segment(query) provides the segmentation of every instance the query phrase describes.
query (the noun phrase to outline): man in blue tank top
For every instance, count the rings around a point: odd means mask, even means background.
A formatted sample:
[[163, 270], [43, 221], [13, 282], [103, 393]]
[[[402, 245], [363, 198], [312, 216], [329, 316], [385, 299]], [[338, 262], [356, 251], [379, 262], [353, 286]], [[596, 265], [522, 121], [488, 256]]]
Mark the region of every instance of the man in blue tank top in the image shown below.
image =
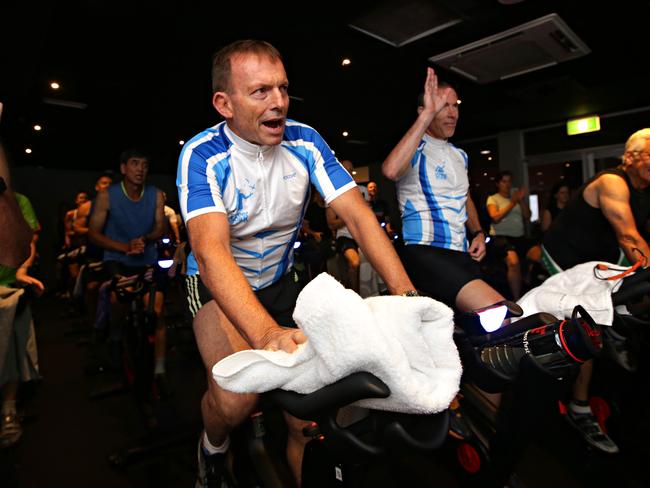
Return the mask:
[[[211, 370], [215, 363], [234, 352], [250, 348], [293, 351], [306, 340], [304, 334], [295, 328], [291, 316], [299, 290], [293, 272], [293, 246], [300, 231], [312, 184], [345, 223], [373, 266], [383, 278], [391, 293], [399, 295], [412, 291], [413, 287], [390, 243], [348, 172], [343, 168], [321, 136], [313, 128], [287, 118], [289, 102], [287, 77], [280, 53], [267, 42], [247, 40], [233, 43], [220, 50], [213, 58], [213, 105], [226, 121], [200, 133], [185, 144], [179, 159], [177, 182], [181, 211], [186, 222], [192, 250], [188, 263], [188, 301], [194, 317], [194, 332], [207, 372], [208, 388], [201, 405], [205, 430], [198, 447], [199, 474], [197, 486], [222, 486], [230, 431], [247, 419], [255, 407], [258, 396], [237, 394], [224, 390], [212, 379]], [[289, 426], [287, 456], [299, 486], [301, 463], [305, 438], [302, 434], [304, 422], [286, 416]]]
[[[161, 236], [164, 228], [163, 197], [162, 191], [153, 186], [145, 183], [149, 168], [149, 157], [140, 150], [127, 150], [122, 153], [120, 160], [120, 170], [123, 176], [122, 181], [98, 192], [89, 224], [89, 239], [104, 250], [104, 267], [109, 276], [119, 275], [126, 276], [137, 274], [147, 267], [155, 265], [157, 258], [156, 239]], [[157, 316], [155, 338], [155, 378], [160, 389], [166, 390], [164, 375], [165, 371], [165, 327], [162, 310], [163, 306], [165, 279], [156, 279], [157, 285], [155, 296], [154, 310]], [[113, 295], [111, 299], [110, 339], [113, 351], [120, 351], [121, 330], [126, 312]]]

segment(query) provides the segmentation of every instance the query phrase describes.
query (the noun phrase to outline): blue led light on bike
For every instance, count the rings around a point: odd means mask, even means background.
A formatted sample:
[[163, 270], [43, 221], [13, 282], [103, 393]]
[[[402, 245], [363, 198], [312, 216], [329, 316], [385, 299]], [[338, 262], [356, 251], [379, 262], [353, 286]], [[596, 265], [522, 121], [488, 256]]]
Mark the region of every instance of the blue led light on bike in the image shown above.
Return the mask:
[[158, 266], [161, 268], [166, 269], [170, 268], [173, 264], [173, 259], [161, 259], [163, 260], [158, 260]]
[[168, 244], [172, 241], [170, 240], [172, 239], [164, 237], [166, 238], [162, 238], [161, 241], [164, 244]]
[[294, 249], [296, 249], [300, 248], [301, 244], [301, 242], [300, 241], [296, 241], [293, 246]]
[[485, 238], [485, 242], [486, 244], [490, 242], [491, 238], [490, 236], [486, 236]]
[[489, 308], [477, 312], [481, 325], [486, 332], [490, 333], [498, 330], [501, 326], [506, 316], [508, 309], [506, 305], [500, 305], [498, 306]]
[[380, 224], [383, 229], [386, 225], [386, 223], [385, 222], [381, 222], [381, 224]]

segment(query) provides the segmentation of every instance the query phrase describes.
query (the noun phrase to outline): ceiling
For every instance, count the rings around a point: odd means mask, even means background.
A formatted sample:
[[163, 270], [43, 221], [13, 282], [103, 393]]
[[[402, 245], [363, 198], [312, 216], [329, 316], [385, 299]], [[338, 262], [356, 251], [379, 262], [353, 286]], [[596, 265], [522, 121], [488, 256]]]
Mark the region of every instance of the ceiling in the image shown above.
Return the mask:
[[[43, 2], [3, 2], [0, 11], [3, 26], [0, 35], [0, 99], [5, 105], [0, 131], [15, 165], [101, 170], [116, 167], [120, 150], [133, 145], [148, 148], [153, 156], [153, 172], [174, 173], [181, 141], [219, 121], [210, 101], [210, 61], [213, 51], [238, 38], [260, 38], [273, 43], [284, 56], [290, 83], [290, 117], [315, 126], [339, 155], [364, 165], [382, 160], [414, 120], [416, 97], [422, 85], [430, 57], [555, 12], [592, 51], [579, 58], [505, 80], [481, 84], [435, 65], [440, 76], [455, 85], [463, 103], [455, 140], [462, 141], [514, 129], [550, 124], [592, 113], [606, 114], [650, 105], [650, 79], [646, 43], [650, 1], [620, 0], [608, 6], [596, 7], [595, 2], [526, 0], [512, 4], [512, 0], [437, 0], [426, 3], [447, 9], [459, 22], [397, 48], [349, 26], [381, 10], [395, 17], [389, 27], [398, 29], [408, 24], [409, 0], [340, 2], [335, 0], [310, 5], [306, 2], [248, 3], [226, 8], [218, 1], [168, 1], [146, 2], [114, 0], [57, 1]], [[638, 127], [627, 127], [614, 135], [619, 141]], [[71, 102], [74, 107], [44, 103], [44, 99]], [[48, 87], [53, 79], [62, 85], [56, 93]], [[352, 64], [342, 67], [342, 58], [349, 58]], [[44, 127], [39, 133], [31, 128], [37, 123]]]

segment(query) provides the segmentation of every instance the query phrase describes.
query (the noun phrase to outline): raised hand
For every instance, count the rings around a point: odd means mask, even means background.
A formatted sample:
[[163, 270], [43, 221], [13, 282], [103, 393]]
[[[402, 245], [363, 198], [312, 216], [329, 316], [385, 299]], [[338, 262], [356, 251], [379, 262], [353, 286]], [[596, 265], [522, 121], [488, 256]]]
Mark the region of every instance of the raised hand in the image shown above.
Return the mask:
[[447, 102], [448, 90], [438, 88], [438, 80], [433, 68], [427, 68], [427, 75], [424, 87], [424, 95], [423, 97], [424, 111], [435, 116], [438, 112], [444, 108]]

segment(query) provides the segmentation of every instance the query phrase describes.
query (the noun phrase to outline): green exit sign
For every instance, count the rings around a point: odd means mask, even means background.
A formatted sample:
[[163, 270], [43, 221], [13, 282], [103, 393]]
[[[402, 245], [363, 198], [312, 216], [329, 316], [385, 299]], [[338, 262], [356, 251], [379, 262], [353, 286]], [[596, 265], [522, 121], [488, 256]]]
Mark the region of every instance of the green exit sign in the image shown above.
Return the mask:
[[567, 122], [567, 135], [574, 135], [598, 131], [600, 130], [600, 120], [598, 116], [593, 116], [584, 118], [571, 120]]

